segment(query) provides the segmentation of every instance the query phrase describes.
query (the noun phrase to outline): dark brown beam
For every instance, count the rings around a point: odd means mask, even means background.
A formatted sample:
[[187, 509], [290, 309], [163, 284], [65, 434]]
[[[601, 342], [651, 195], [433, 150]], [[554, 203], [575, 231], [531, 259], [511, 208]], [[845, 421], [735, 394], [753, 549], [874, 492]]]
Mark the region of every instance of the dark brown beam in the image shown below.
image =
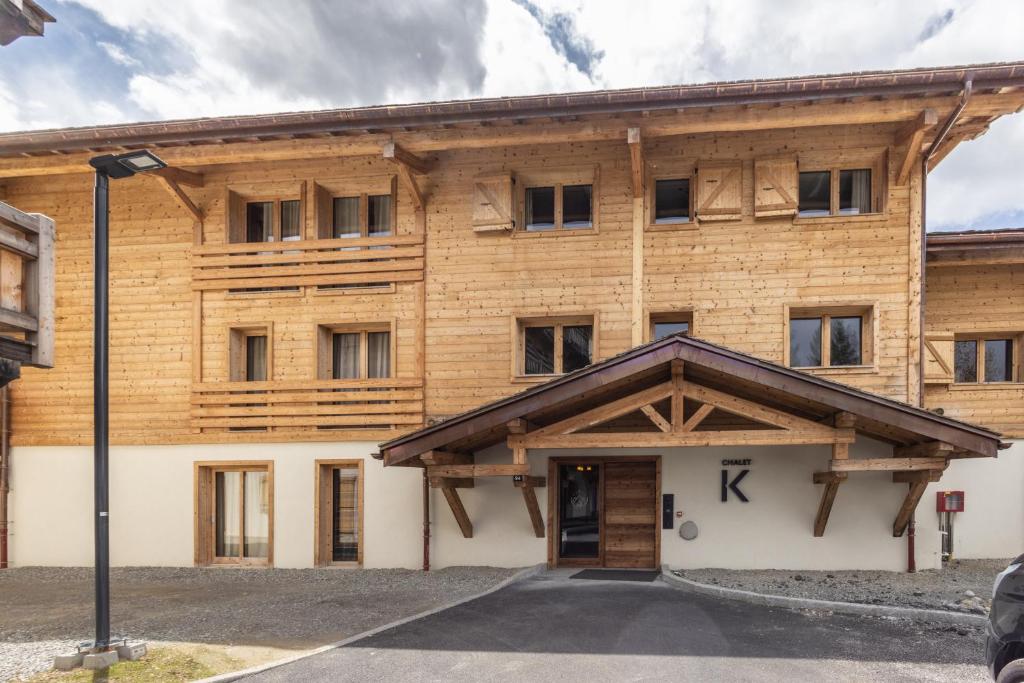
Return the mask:
[[437, 477], [429, 477], [429, 483], [432, 488], [475, 488], [475, 479], [471, 478]]
[[473, 538], [473, 527], [456, 489], [450, 488], [443, 488], [442, 491], [448, 503], [464, 537], [469, 538]]
[[908, 526], [910, 519], [920, 500], [929, 482], [923, 477], [919, 480], [909, 484], [909, 489], [905, 498], [898, 512], [893, 525], [893, 536], [898, 537], [902, 536]]
[[815, 484], [821, 483], [825, 485], [815, 519], [813, 536], [818, 537], [823, 537], [839, 486], [847, 477], [838, 473], [820, 472], [813, 475]]
[[540, 510], [535, 490], [532, 486], [523, 486], [520, 489], [529, 514], [534, 533], [537, 538], [545, 538], [545, 533], [544, 522]]

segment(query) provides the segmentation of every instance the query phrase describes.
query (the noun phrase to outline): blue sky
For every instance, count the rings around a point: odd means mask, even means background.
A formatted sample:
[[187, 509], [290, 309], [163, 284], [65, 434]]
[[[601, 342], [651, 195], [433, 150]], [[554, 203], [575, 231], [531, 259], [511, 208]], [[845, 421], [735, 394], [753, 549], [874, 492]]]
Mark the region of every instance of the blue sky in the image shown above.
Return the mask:
[[[47, 26], [45, 38], [23, 38], [0, 50], [0, 127], [2, 131], [487, 96], [508, 95], [1000, 61], [1024, 60], [1024, 3], [993, 0], [868, 0], [855, 3], [818, 0], [685, 0], [672, 3], [634, 0], [628, 3], [566, 0], [427, 0], [380, 3], [302, 0], [42, 0], [59, 22]], [[1024, 226], [1024, 113], [998, 121], [984, 137], [960, 146], [929, 178], [928, 219], [930, 230]]]

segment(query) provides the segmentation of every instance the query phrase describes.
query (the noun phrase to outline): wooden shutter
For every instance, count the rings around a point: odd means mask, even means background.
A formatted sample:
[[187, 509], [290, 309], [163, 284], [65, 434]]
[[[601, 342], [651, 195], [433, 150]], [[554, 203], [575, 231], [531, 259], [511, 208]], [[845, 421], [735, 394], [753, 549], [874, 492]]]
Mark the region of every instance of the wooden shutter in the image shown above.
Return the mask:
[[698, 165], [697, 173], [696, 212], [698, 219], [702, 221], [737, 220], [742, 216], [742, 161], [721, 163], [711, 163], [703, 162]]
[[754, 213], [756, 217], [796, 215], [798, 207], [798, 179], [797, 160], [793, 158], [775, 158], [771, 159], [759, 159], [754, 161]]
[[227, 194], [226, 209], [227, 235], [228, 241], [232, 243], [240, 243], [246, 241], [246, 202], [244, 197], [236, 191], [228, 190]]
[[474, 231], [479, 233], [503, 231], [510, 231], [514, 228], [513, 209], [513, 193], [514, 180], [510, 173], [477, 177], [474, 181], [473, 207], [472, 222]]
[[330, 239], [333, 235], [333, 198], [330, 191], [318, 183], [314, 183], [314, 219], [316, 235], [316, 239]]
[[925, 334], [925, 363], [924, 380], [925, 384], [949, 384], [953, 382], [954, 374], [954, 335], [950, 332], [937, 332]]

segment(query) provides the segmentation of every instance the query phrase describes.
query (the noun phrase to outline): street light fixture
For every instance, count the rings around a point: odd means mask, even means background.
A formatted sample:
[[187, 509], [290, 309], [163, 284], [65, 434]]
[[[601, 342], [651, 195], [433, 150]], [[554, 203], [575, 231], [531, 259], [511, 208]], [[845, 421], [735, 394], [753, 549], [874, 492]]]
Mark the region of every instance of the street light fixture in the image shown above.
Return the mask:
[[95, 559], [95, 617], [96, 631], [93, 646], [94, 651], [104, 651], [110, 647], [109, 573], [109, 307], [109, 179], [128, 178], [139, 172], [159, 170], [167, 164], [146, 149], [118, 155], [104, 155], [93, 158], [89, 163], [95, 170], [94, 209], [94, 502], [95, 508], [94, 531]]

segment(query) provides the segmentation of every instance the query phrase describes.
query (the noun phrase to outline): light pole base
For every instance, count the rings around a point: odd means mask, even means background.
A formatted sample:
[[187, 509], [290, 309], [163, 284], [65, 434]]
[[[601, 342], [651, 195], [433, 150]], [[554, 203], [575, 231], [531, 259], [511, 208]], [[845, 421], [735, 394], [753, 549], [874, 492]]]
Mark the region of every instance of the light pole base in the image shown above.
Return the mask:
[[119, 661], [117, 650], [110, 650], [108, 651], [86, 654], [83, 658], [83, 668], [93, 670], [99, 670], [108, 668]]

